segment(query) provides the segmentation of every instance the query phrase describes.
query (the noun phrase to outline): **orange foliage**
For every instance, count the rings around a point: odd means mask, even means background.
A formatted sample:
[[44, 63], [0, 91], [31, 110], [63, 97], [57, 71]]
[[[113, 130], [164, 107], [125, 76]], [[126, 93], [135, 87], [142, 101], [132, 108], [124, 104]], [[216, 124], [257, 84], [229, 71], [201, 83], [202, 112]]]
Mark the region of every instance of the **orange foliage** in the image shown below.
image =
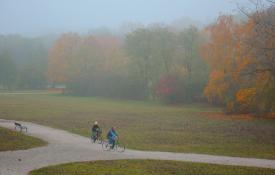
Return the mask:
[[[274, 63], [264, 60], [265, 55], [255, 54], [261, 45], [254, 45], [253, 41], [255, 34], [257, 24], [251, 19], [246, 22], [240, 23], [234, 22], [232, 16], [221, 16], [216, 23], [206, 28], [206, 30], [209, 36], [209, 42], [205, 45], [202, 48], [201, 54], [208, 64], [210, 68], [209, 80], [207, 86], [205, 87], [204, 94], [210, 102], [221, 103], [225, 104], [226, 111], [230, 113], [235, 112], [260, 111], [264, 111], [272, 108], [272, 101], [269, 95], [271, 95], [274, 90], [274, 85], [270, 82], [272, 82], [271, 68], [266, 68], [266, 66]], [[258, 74], [257, 70], [265, 70], [259, 73]]]
[[209, 81], [206, 87], [205, 88], [204, 93], [207, 98], [210, 102], [223, 102], [224, 98], [224, 94], [228, 87], [228, 85], [224, 80], [224, 72], [217, 70], [215, 70], [211, 72], [209, 76]]
[[237, 25], [233, 22], [233, 18], [230, 16], [220, 16], [216, 24], [209, 26], [206, 30], [209, 35], [209, 42], [203, 46], [201, 54], [208, 64], [211, 70], [209, 77], [209, 81], [205, 89], [204, 93], [210, 102], [221, 102], [223, 103], [225, 99], [225, 95], [228, 90], [229, 86], [234, 79], [233, 70], [235, 65], [236, 51], [236, 47], [240, 47], [239, 43], [235, 36], [235, 32]]
[[252, 102], [253, 103], [254, 100], [253, 100], [256, 94], [256, 88], [247, 88], [243, 89], [240, 89], [236, 94], [236, 98], [237, 102], [239, 102], [241, 104], [249, 106]]
[[218, 68], [223, 69], [227, 67], [231, 63], [232, 59], [232, 55], [234, 48], [234, 42], [233, 37], [234, 33], [235, 25], [231, 16], [222, 16], [218, 19], [217, 23], [206, 28], [206, 32], [209, 34], [210, 40], [207, 45], [204, 46], [202, 50], [202, 54], [204, 59], [206, 60], [209, 65], [211, 69], [216, 69]]
[[81, 37], [76, 34], [72, 33], [68, 33], [62, 35], [55, 43], [49, 54], [48, 65], [48, 78], [49, 82], [54, 83], [65, 83], [71, 80], [81, 76], [87, 76], [92, 74], [91, 71], [95, 74], [99, 74], [103, 72], [107, 72], [111, 73], [116, 71], [117, 72], [121, 71], [122, 67], [127, 63], [127, 57], [123, 56], [121, 50], [120, 46], [121, 46], [120, 42], [117, 38], [109, 36], [90, 36]]
[[71, 60], [73, 50], [79, 40], [79, 36], [77, 34], [71, 33], [66, 33], [68, 34], [63, 34], [55, 43], [53, 47], [49, 52], [48, 67], [47, 75], [49, 82], [54, 83], [65, 83], [68, 79], [68, 67], [69, 63]]
[[202, 56], [206, 61], [210, 68], [210, 72], [208, 84], [205, 88], [204, 94], [210, 102], [220, 102], [224, 104], [228, 113], [237, 112], [255, 112], [260, 114], [265, 113], [272, 112], [275, 106], [275, 97], [274, 89], [275, 91], [274, 80], [274, 51], [272, 52], [275, 46], [275, 39], [271, 35], [274, 31], [274, 26], [264, 20], [275, 20], [269, 15], [264, 16], [264, 12], [254, 14], [257, 18], [256, 22], [252, 15], [246, 22], [240, 23], [235, 22], [231, 16], [221, 16], [216, 23], [206, 28], [206, 31], [209, 36], [209, 42], [202, 47]]

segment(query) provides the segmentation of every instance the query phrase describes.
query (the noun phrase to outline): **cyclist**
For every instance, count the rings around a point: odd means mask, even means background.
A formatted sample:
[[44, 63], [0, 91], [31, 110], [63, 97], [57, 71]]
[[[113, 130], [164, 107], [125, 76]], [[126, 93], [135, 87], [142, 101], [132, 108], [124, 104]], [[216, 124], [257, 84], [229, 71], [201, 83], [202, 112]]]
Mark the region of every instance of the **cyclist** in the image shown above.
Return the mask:
[[93, 126], [92, 129], [92, 133], [91, 138], [93, 141], [94, 142], [98, 139], [101, 133], [101, 130], [99, 126], [97, 121], [95, 121]]
[[115, 141], [118, 139], [118, 135], [116, 131], [115, 132], [115, 127], [112, 127], [109, 131], [107, 135], [107, 137], [110, 145], [111, 144], [112, 144], [111, 149], [113, 149], [115, 145]]

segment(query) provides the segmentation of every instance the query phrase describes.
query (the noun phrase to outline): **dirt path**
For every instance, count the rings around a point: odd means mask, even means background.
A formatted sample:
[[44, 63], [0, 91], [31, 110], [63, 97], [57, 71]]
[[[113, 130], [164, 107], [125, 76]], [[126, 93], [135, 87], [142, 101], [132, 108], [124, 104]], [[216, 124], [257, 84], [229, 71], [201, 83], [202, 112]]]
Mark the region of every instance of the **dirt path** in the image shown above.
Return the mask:
[[[27, 150], [11, 151], [0, 152], [0, 175], [27, 175], [28, 172], [34, 169], [56, 164], [80, 161], [99, 160], [126, 159], [151, 159], [172, 160], [187, 161], [209, 163], [227, 165], [234, 165], [269, 168], [275, 169], [275, 160], [258, 159], [250, 158], [244, 158], [221, 156], [217, 156], [201, 154], [181, 153], [157, 152], [147, 151], [127, 150], [123, 153], [119, 153], [106, 151], [102, 151], [101, 145], [96, 144], [92, 144], [88, 138], [65, 131], [27, 122], [19, 122], [28, 127], [28, 135], [30, 135], [47, 141], [50, 145], [43, 147], [35, 148]], [[12, 129], [14, 125], [13, 121], [0, 119], [0, 126]]]

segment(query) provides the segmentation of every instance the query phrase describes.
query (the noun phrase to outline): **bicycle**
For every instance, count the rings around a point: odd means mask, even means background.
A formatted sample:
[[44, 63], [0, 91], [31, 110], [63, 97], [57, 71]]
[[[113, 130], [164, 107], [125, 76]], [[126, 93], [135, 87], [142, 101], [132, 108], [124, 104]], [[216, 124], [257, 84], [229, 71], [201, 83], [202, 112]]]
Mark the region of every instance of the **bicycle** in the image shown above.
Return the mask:
[[91, 137], [91, 141], [94, 143], [102, 144], [103, 140], [102, 136], [102, 132], [100, 128], [97, 132], [93, 132]]
[[109, 140], [106, 140], [102, 142], [102, 147], [103, 151], [116, 151], [121, 153], [125, 151], [125, 145], [124, 145], [120, 143], [119, 142], [118, 138], [116, 141], [115, 139], [115, 143], [114, 148], [112, 148], [112, 144], [109, 143]]

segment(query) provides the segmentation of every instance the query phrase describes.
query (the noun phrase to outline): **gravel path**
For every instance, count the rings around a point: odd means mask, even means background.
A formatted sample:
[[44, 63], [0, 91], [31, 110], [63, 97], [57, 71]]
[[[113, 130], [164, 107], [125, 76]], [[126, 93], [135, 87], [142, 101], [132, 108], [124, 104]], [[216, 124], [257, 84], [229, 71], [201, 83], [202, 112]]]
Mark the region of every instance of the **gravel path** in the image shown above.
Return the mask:
[[[270, 168], [275, 169], [275, 160], [258, 159], [250, 158], [245, 158], [222, 156], [217, 156], [201, 154], [183, 153], [156, 152], [148, 151], [127, 150], [123, 153], [119, 153], [107, 151], [102, 151], [101, 145], [97, 144], [92, 144], [88, 138], [79, 135], [73, 134], [63, 130], [55, 129], [48, 127], [28, 122], [19, 122], [28, 127], [28, 135], [30, 135], [44, 140], [49, 143], [47, 146], [25, 150], [11, 151], [0, 152], [0, 175], [27, 175], [29, 171], [46, 166], [64, 163], [80, 161], [99, 160], [126, 159], [149, 159], [172, 160], [198, 162], [228, 165], [234, 165]], [[12, 129], [14, 128], [14, 121], [10, 120], [4, 120], [0, 119], [0, 126]]]

